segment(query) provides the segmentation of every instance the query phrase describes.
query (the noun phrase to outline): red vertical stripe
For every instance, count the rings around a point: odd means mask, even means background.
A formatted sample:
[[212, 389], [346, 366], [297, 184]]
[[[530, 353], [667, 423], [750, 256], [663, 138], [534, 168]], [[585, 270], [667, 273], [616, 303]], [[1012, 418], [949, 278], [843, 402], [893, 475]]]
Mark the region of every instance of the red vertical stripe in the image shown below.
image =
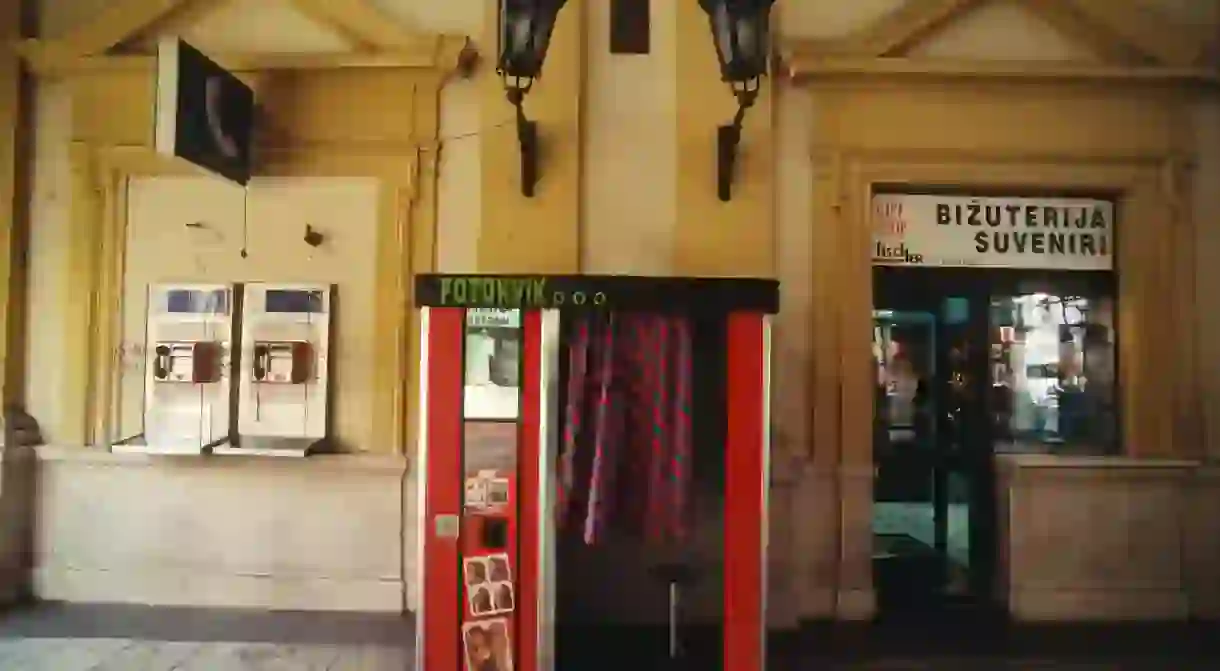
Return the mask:
[[613, 484], [614, 458], [618, 427], [613, 406], [613, 387], [615, 376], [616, 342], [615, 337], [617, 328], [615, 317], [611, 315], [600, 340], [601, 344], [600, 359], [598, 363], [598, 395], [596, 404], [593, 433], [594, 449], [592, 472], [588, 487], [587, 513], [585, 519], [584, 541], [591, 545], [600, 538], [605, 518], [609, 513], [608, 507], [609, 493]]
[[587, 370], [591, 340], [590, 324], [588, 318], [582, 318], [577, 322], [569, 350], [569, 365], [563, 441], [559, 470], [559, 480], [556, 493], [557, 513], [556, 518], [561, 526], [566, 523], [571, 502], [570, 495], [575, 484], [575, 462], [577, 443], [583, 434]]
[[429, 317], [427, 397], [427, 464], [426, 481], [418, 484], [426, 487], [426, 515], [419, 533], [425, 544], [423, 597], [425, 624], [424, 671], [449, 671], [461, 668], [460, 655], [460, 573], [458, 538], [437, 538], [435, 531], [435, 521], [439, 515], [460, 515], [464, 488], [461, 467], [463, 396], [463, 368], [464, 310], [457, 308], [431, 308]]
[[688, 506], [688, 490], [692, 473], [690, 469], [692, 445], [691, 428], [691, 387], [692, 381], [691, 334], [687, 318], [672, 318], [674, 342], [674, 394], [671, 437], [672, 442], [671, 451], [671, 480], [672, 496], [670, 518], [670, 538], [679, 543], [687, 540]]
[[762, 634], [763, 569], [762, 540], [765, 501], [763, 471], [765, 465], [763, 424], [766, 419], [764, 407], [763, 317], [758, 314], [730, 314], [728, 323], [727, 402], [727, 474], [725, 507], [724, 574], [724, 668], [736, 671], [759, 671], [765, 643]]
[[[522, 383], [520, 438], [518, 450], [518, 568], [515, 578], [517, 585], [516, 616], [516, 662], [514, 669], [524, 670], [537, 668], [538, 651], [537, 645], [540, 622], [538, 607], [538, 580], [541, 557], [539, 551], [540, 530], [539, 526], [541, 443], [541, 409], [542, 313], [536, 310], [524, 313], [524, 330]], [[550, 422], [558, 421], [558, 417], [551, 417]]]

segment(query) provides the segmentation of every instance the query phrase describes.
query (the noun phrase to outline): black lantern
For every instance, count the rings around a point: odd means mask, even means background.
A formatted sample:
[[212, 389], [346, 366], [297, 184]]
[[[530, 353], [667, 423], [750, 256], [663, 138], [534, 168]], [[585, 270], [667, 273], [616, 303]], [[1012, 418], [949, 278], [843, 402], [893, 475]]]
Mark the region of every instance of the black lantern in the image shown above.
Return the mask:
[[500, 45], [497, 70], [502, 78], [509, 101], [516, 108], [516, 124], [521, 156], [522, 194], [528, 197], [533, 196], [537, 180], [537, 123], [526, 119], [523, 107], [524, 98], [540, 75], [557, 17], [567, 0], [499, 0], [499, 35]]
[[701, 6], [708, 15], [722, 78], [730, 85], [738, 102], [738, 109], [733, 122], [718, 129], [718, 194], [722, 201], [730, 200], [733, 174], [743, 121], [747, 109], [752, 106], [758, 95], [760, 79], [767, 73], [770, 55], [770, 13], [775, 0], [699, 0]]

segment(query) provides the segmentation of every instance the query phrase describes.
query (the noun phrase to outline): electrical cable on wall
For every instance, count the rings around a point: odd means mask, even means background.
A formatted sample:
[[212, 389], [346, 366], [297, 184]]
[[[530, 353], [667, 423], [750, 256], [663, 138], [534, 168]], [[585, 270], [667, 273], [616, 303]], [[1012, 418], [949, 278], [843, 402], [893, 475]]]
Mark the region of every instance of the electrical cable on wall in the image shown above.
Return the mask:
[[240, 255], [243, 259], [248, 258], [248, 234], [249, 212], [249, 202], [250, 190], [248, 182], [243, 188], [242, 228], [242, 245], [240, 251]]

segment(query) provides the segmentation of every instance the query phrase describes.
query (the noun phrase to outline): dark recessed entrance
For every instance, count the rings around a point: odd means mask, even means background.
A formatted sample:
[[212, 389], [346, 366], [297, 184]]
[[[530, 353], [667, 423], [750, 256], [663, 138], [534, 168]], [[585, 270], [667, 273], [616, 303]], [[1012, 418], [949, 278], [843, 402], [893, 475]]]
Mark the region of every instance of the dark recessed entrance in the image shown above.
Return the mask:
[[1114, 273], [1108, 272], [878, 267], [874, 268], [873, 352], [876, 372], [874, 407], [874, 574], [881, 614], [937, 612], [993, 604], [998, 545], [995, 467], [996, 453], [1105, 454], [1118, 445], [1114, 387]]

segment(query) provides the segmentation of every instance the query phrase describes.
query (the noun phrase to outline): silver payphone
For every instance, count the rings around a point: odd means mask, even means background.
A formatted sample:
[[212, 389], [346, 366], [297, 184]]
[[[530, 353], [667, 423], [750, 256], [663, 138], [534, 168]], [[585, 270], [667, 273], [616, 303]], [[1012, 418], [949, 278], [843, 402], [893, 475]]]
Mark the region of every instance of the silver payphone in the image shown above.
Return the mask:
[[259, 454], [278, 456], [303, 456], [320, 447], [329, 435], [329, 362], [334, 285], [249, 283], [243, 289], [241, 339], [241, 355], [239, 367], [238, 426], [235, 444], [215, 449], [216, 453]]
[[119, 442], [111, 448], [118, 452], [197, 454], [208, 451], [228, 440], [232, 415], [231, 370], [235, 323], [234, 284], [153, 284], [148, 290], [145, 354], [145, 392], [143, 433]]

